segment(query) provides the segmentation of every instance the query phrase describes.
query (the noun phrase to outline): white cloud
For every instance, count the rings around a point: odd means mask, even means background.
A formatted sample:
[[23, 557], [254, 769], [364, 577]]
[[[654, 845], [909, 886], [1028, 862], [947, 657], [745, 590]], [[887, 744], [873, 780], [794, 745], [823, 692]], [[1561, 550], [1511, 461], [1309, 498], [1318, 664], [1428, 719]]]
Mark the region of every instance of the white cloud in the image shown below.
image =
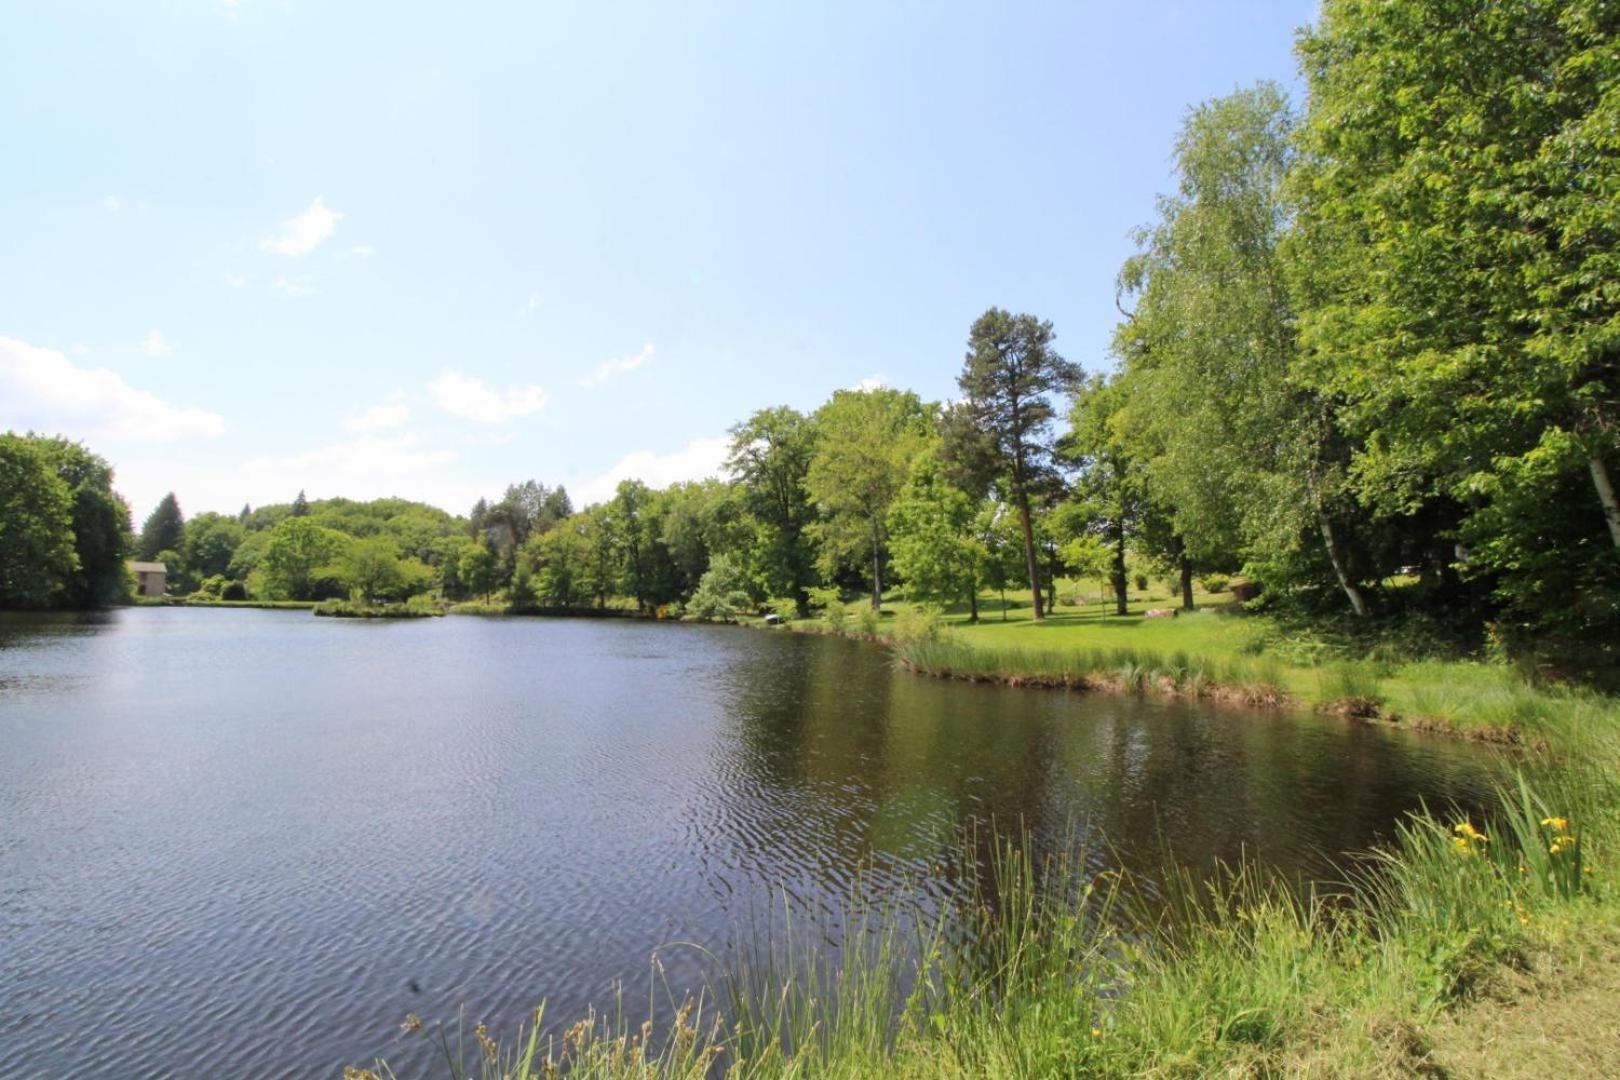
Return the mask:
[[319, 486], [324, 489], [353, 489], [355, 493], [379, 491], [378, 483], [414, 477], [418, 472], [451, 462], [457, 457], [453, 451], [423, 449], [414, 433], [384, 438], [366, 434], [352, 441], [332, 444], [288, 457], [266, 457], [249, 460], [241, 468], [248, 477], [275, 476], [283, 488]]
[[547, 404], [549, 397], [545, 390], [537, 385], [513, 386], [501, 392], [491, 388], [481, 379], [447, 369], [427, 387], [439, 409], [452, 415], [483, 424], [500, 424], [539, 411]]
[[875, 374], [862, 379], [855, 385], [849, 388], [854, 391], [867, 392], [887, 387], [886, 378], [881, 374]]
[[525, 317], [537, 310], [540, 304], [540, 295], [537, 291], [530, 294], [529, 298], [519, 312]]
[[290, 278], [285, 275], [278, 275], [274, 284], [275, 288], [287, 296], [296, 298], [311, 295], [317, 291], [307, 278]]
[[241, 288], [245, 287], [248, 281], [247, 277], [243, 275], [231, 273], [226, 273], [223, 277], [226, 282], [234, 288]]
[[122, 203], [120, 198], [116, 195], [108, 195], [101, 200], [102, 205], [108, 212], [117, 212], [121, 207]]
[[190, 436], [218, 436], [225, 428], [221, 416], [205, 410], [171, 405], [150, 393], [130, 387], [115, 371], [77, 367], [60, 351], [37, 347], [15, 339], [0, 338], [0, 427], [62, 431], [76, 437], [104, 436], [139, 441], [171, 441]]
[[354, 256], [361, 258], [369, 258], [375, 255], [376, 251], [372, 245], [368, 244], [360, 244], [349, 247], [349, 253]]
[[383, 402], [371, 406], [345, 419], [344, 426], [351, 431], [368, 432], [385, 430], [401, 426], [410, 419], [410, 410], [403, 391], [397, 390], [387, 396]]
[[612, 497], [619, 482], [628, 479], [638, 479], [655, 488], [681, 481], [694, 480], [721, 475], [731, 442], [726, 436], [695, 439], [679, 450], [662, 455], [643, 450], [627, 454], [607, 471], [579, 486], [575, 494], [581, 505], [604, 501]]
[[578, 380], [581, 387], [593, 387], [619, 375], [627, 373], [636, 369], [652, 358], [655, 350], [653, 344], [646, 344], [639, 353], [628, 357], [610, 359], [604, 362], [590, 375]]
[[154, 328], [150, 330], [147, 336], [138, 347], [141, 352], [152, 358], [160, 358], [166, 356], [172, 352], [172, 347], [164, 338], [160, 331]]
[[344, 215], [325, 206], [321, 197], [317, 196], [306, 210], [283, 221], [275, 234], [264, 238], [261, 245], [266, 251], [289, 256], [299, 256], [309, 253], [332, 235], [336, 224]]

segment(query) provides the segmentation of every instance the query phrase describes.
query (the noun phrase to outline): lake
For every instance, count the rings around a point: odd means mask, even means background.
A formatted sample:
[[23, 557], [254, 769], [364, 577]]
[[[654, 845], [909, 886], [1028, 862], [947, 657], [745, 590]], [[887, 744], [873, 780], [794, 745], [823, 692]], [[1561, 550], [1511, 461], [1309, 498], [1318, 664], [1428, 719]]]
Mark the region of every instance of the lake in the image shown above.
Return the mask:
[[1334, 855], [1370, 845], [1419, 804], [1485, 799], [1491, 757], [1471, 746], [1313, 717], [937, 681], [895, 670], [883, 650], [844, 640], [779, 632], [606, 620], [448, 618], [391, 622], [320, 619], [288, 610], [142, 608], [85, 616], [0, 619], [0, 1076], [321, 1075], [383, 1055], [408, 1074], [425, 1047], [398, 1034], [404, 1015], [487, 1022], [506, 1032], [545, 997], [550, 1019], [571, 1021], [590, 1003], [645, 1002], [654, 951], [673, 987], [696, 986], [703, 961], [685, 941], [722, 951], [774, 902], [826, 910], [847, 896], [857, 873], [880, 891], [916, 881], [941, 895], [961, 886], [936, 867], [965, 824], [999, 822], [1050, 848], [1090, 826], [1096, 865], [1154, 866], [1159, 836], [1190, 863], [1250, 853], [1292, 874], [1328, 874]]

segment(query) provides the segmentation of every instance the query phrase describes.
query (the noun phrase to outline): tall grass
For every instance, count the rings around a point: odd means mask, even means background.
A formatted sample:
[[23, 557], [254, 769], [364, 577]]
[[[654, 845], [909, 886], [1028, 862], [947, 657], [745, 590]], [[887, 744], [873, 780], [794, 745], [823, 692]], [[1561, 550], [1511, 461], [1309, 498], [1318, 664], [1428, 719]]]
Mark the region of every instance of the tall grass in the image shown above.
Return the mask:
[[1028, 686], [1043, 686], [1073, 689], [1108, 689], [1139, 693], [1158, 692], [1222, 698], [1255, 703], [1279, 704], [1287, 699], [1280, 666], [1270, 658], [1234, 656], [1195, 659], [1183, 651], [1168, 652], [1124, 646], [1084, 646], [1042, 650], [1016, 644], [991, 646], [969, 644], [947, 633], [933, 638], [897, 642], [894, 653], [901, 664], [913, 670], [936, 676]]

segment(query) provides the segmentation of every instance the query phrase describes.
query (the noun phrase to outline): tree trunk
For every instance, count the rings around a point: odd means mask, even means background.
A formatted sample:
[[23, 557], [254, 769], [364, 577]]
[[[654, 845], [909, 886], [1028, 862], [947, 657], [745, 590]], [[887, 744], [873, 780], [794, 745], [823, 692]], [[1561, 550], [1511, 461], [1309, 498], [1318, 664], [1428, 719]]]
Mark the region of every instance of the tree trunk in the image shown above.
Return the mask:
[[1017, 498], [1026, 557], [1027, 573], [1033, 601], [1033, 618], [1037, 621], [1043, 620], [1045, 614], [1040, 584], [1031, 517], [1027, 495], [1019, 492]]
[[1616, 547], [1620, 549], [1620, 505], [1617, 501], [1615, 491], [1611, 484], [1606, 467], [1600, 455], [1594, 451], [1589, 460], [1589, 466], [1611, 537]]
[[874, 546], [873, 561], [873, 573], [872, 606], [874, 610], [881, 610], [883, 588], [882, 583], [882, 576], [881, 553]]
[[1366, 613], [1366, 606], [1359, 589], [1348, 576], [1332, 525], [1326, 513], [1319, 508], [1317, 514], [1320, 531], [1337, 579], [1348, 599], [1356, 617], [1363, 617]]
[[1194, 610], [1193, 591], [1193, 564], [1186, 552], [1185, 541], [1177, 534], [1174, 538], [1174, 548], [1179, 570], [1183, 610], [1190, 611]]
[[1116, 615], [1125, 616], [1128, 611], [1128, 579], [1126, 561], [1126, 541], [1123, 521], [1117, 521], [1114, 526], [1115, 550], [1111, 570], [1111, 580], [1115, 595]]
[[977, 582], [969, 586], [970, 623], [976, 623], [979, 621], [978, 592]]
[[1007, 614], [1008, 608], [1007, 604], [1005, 586], [1000, 590], [1001, 594], [1001, 613], [1003, 622], [1007, 621]]

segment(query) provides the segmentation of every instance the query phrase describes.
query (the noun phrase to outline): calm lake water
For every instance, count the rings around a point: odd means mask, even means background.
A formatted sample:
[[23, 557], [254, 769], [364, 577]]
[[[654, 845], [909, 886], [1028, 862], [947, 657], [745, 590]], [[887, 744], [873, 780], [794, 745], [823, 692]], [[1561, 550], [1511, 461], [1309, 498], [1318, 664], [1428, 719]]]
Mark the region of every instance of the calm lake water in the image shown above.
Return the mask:
[[1189, 862], [1249, 852], [1295, 873], [1325, 873], [1332, 854], [1367, 846], [1416, 805], [1483, 799], [1489, 758], [1468, 746], [1310, 718], [942, 682], [894, 671], [883, 651], [847, 641], [782, 633], [613, 621], [467, 618], [370, 622], [318, 619], [301, 612], [173, 608], [0, 621], [0, 1076], [322, 1075], [384, 1055], [407, 1075], [423, 1063], [421, 1043], [397, 1036], [407, 1012], [509, 1028], [547, 997], [549, 1017], [567, 1021], [623, 986], [628, 1002], [644, 1001], [654, 951], [677, 989], [701, 977], [693, 941], [723, 951], [782, 892], [808, 908], [837, 904], [864, 865], [879, 889], [927, 875], [965, 822], [1024, 823], [1039, 844], [1059, 844], [1083, 823], [1118, 848], [1097, 860], [1151, 866], [1159, 833]]

